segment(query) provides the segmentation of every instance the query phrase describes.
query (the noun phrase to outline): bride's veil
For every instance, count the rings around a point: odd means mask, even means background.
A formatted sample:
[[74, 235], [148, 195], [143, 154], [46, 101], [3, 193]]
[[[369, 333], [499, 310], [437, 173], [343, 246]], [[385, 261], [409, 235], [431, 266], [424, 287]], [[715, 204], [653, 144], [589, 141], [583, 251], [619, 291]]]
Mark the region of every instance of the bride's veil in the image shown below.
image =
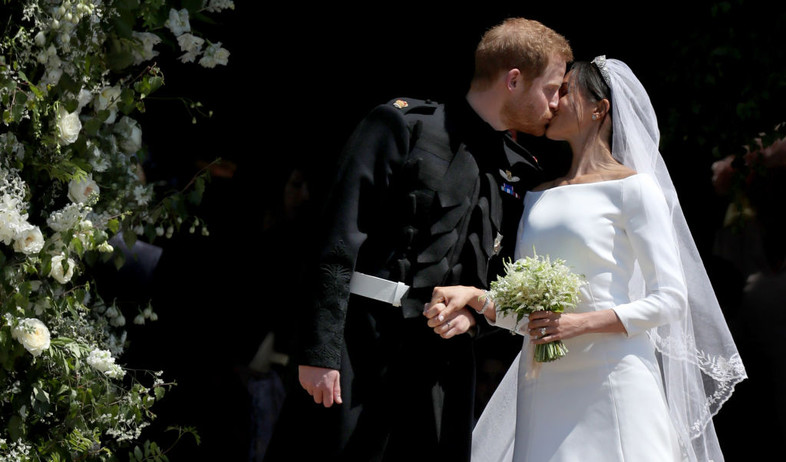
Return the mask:
[[[669, 173], [659, 150], [659, 133], [656, 115], [646, 91], [628, 66], [623, 62], [601, 56], [593, 60], [611, 89], [613, 130], [612, 153], [617, 160], [640, 173], [650, 174], [656, 179], [666, 199], [671, 215], [671, 227], [664, 223], [664, 232], [672, 231], [678, 243], [683, 272], [688, 292], [688, 314], [679, 320], [652, 330], [650, 334], [660, 354], [665, 389], [672, 418], [681, 437], [686, 444], [689, 460], [711, 460], [717, 462], [723, 459], [711, 419], [731, 395], [736, 384], [746, 378], [746, 373], [685, 218]], [[643, 284], [641, 276], [637, 275], [636, 293], [631, 293], [631, 299], [643, 297]]]

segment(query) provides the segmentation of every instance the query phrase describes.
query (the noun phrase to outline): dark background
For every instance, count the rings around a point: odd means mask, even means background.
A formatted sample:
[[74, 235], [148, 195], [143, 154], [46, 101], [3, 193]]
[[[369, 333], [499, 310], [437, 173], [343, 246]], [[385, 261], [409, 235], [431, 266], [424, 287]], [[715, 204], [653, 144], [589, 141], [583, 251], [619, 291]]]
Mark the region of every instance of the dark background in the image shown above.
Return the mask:
[[[172, 61], [176, 53], [159, 56], [167, 85], [147, 102], [147, 112], [140, 117], [151, 157], [147, 165], [148, 178], [163, 186], [180, 187], [205, 163], [219, 158], [224, 160], [209, 184], [198, 214], [208, 222], [210, 236], [184, 234], [154, 243], [165, 249], [152, 285], [143, 287], [151, 296], [160, 320], [142, 328], [130, 326], [128, 360], [131, 366], [165, 370], [165, 377], [179, 384], [157, 407], [159, 418], [153, 430], [176, 424], [196, 426], [203, 440], [199, 447], [186, 440], [171, 453], [173, 460], [247, 460], [249, 396], [244, 387], [244, 369], [269, 327], [268, 320], [296, 309], [297, 288], [269, 284], [286, 272], [286, 260], [298, 260], [299, 242], [282, 236], [275, 253], [264, 253], [263, 215], [278, 199], [282, 178], [294, 160], [307, 170], [312, 203], [317, 205], [327, 186], [339, 151], [357, 122], [375, 105], [399, 96], [441, 100], [455, 92], [464, 92], [471, 73], [473, 49], [484, 31], [510, 15], [537, 19], [561, 33], [571, 42], [577, 59], [591, 59], [600, 53], [627, 62], [648, 89], [661, 123], [662, 151], [679, 192], [683, 208], [745, 361], [754, 364], [758, 354], [745, 349], [750, 340], [735, 329], [743, 280], [730, 264], [713, 255], [712, 247], [729, 200], [713, 193], [710, 166], [720, 155], [740, 153], [742, 144], [783, 119], [784, 84], [783, 35], [778, 29], [785, 19], [784, 8], [744, 1], [716, 2], [517, 2], [515, 7], [449, 3], [439, 8], [423, 2], [374, 3], [363, 6], [307, 6], [295, 1], [284, 5], [238, 0], [235, 10], [220, 14], [216, 24], [191, 24], [230, 51], [229, 66], [212, 69]], [[765, 364], [749, 375], [715, 421], [729, 461], [768, 453], [783, 431], [770, 397], [783, 392]], [[197, 100], [214, 115], [194, 123], [186, 107], [171, 96]]]

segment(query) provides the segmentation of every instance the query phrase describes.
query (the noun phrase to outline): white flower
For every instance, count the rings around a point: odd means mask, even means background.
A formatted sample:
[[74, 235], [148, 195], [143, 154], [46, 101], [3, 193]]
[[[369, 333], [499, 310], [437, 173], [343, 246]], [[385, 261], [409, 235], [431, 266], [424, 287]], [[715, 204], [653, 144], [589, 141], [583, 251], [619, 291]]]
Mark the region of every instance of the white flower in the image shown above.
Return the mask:
[[142, 132], [137, 121], [127, 116], [125, 116], [114, 126], [114, 132], [120, 136], [119, 147], [129, 155], [135, 154], [142, 146]]
[[20, 143], [16, 137], [12, 132], [7, 132], [0, 135], [0, 152], [4, 151], [6, 153], [10, 156], [14, 156], [19, 160], [23, 160], [25, 153], [25, 148], [24, 144]]
[[230, 55], [229, 51], [221, 47], [221, 41], [214, 44], [211, 43], [206, 49], [203, 56], [199, 62], [200, 65], [207, 68], [212, 68], [218, 65], [227, 65], [229, 55]]
[[105, 154], [96, 146], [89, 142], [88, 143], [88, 151], [90, 155], [88, 159], [89, 163], [93, 167], [93, 171], [100, 172], [104, 172], [109, 168], [110, 164], [109, 160]]
[[110, 351], [94, 348], [90, 353], [86, 359], [86, 361], [90, 366], [112, 378], [120, 378], [126, 373], [121, 367], [115, 364], [115, 360], [112, 356]]
[[[53, 256], [51, 262], [51, 267], [49, 275], [50, 276], [62, 284], [65, 284], [69, 282], [73, 276], [74, 270], [76, 264], [74, 260], [70, 258], [66, 258], [64, 254]], [[63, 263], [64, 259], [66, 268], [63, 268]]]
[[149, 60], [158, 55], [158, 52], [153, 50], [153, 47], [161, 42], [161, 38], [157, 34], [146, 32], [139, 32], [133, 31], [132, 36], [141, 44], [141, 49], [138, 47], [132, 47], [132, 53], [134, 57], [134, 65], [137, 65], [145, 61]]
[[109, 117], [103, 122], [106, 124], [110, 124], [115, 122], [117, 111], [117, 101], [118, 103], [122, 91], [120, 87], [115, 86], [105, 87], [96, 95], [94, 105], [96, 111], [109, 110]]
[[24, 318], [19, 323], [12, 331], [12, 337], [20, 342], [24, 347], [28, 351], [34, 356], [38, 356], [50, 347], [50, 332], [44, 323], [35, 318]]
[[42, 250], [44, 245], [44, 239], [39, 227], [28, 224], [24, 224], [19, 231], [14, 241], [14, 251], [29, 255], [32, 254], [36, 254]]
[[71, 144], [77, 140], [82, 127], [82, 125], [77, 112], [69, 113], [66, 109], [61, 106], [58, 110], [57, 124], [58, 136], [58, 141], [60, 145], [66, 145]]
[[24, 218], [16, 209], [4, 207], [2, 199], [7, 199], [10, 197], [6, 195], [0, 198], [0, 241], [7, 245], [9, 245], [16, 237], [19, 230], [25, 222]]
[[125, 317], [121, 314], [119, 314], [119, 315], [115, 317], [110, 319], [110, 324], [116, 327], [120, 327], [125, 325], [126, 321]]
[[72, 202], [82, 204], [87, 202], [94, 193], [97, 197], [100, 193], [100, 189], [96, 182], [92, 179], [92, 175], [78, 179], [76, 177], [69, 182], [68, 195], [69, 198]]
[[51, 44], [46, 50], [39, 54], [37, 58], [40, 63], [45, 65], [46, 72], [42, 79], [41, 83], [45, 86], [48, 85], [55, 85], [58, 83], [63, 71], [62, 66], [62, 62], [58, 56], [57, 51], [53, 44]]
[[83, 88], [82, 88], [77, 96], [78, 105], [77, 112], [80, 112], [83, 107], [90, 103], [93, 98], [93, 96], [91, 92]]
[[143, 185], [138, 185], [134, 187], [133, 194], [134, 198], [140, 206], [147, 205], [152, 197], [152, 190], [148, 188]]
[[189, 13], [187, 9], [182, 9], [178, 11], [170, 8], [169, 17], [165, 23], [165, 25], [175, 36], [179, 36], [186, 32], [190, 32]]
[[195, 36], [189, 33], [184, 33], [177, 38], [180, 49], [185, 53], [178, 58], [183, 62], [194, 62], [201, 50], [204, 43], [204, 39]]
[[47, 223], [51, 229], [60, 232], [75, 228], [86, 216], [90, 209], [78, 203], [71, 203], [64, 207], [62, 210], [53, 212], [47, 220]]
[[205, 10], [209, 12], [219, 12], [224, 9], [230, 9], [234, 10], [235, 6], [233, 0], [210, 0], [205, 7]]

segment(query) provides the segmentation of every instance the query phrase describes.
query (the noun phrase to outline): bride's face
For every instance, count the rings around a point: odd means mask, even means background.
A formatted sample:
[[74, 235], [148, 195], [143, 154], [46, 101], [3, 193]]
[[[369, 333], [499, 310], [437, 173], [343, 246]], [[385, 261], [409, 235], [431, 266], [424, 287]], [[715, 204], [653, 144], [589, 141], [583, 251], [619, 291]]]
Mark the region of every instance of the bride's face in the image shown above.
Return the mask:
[[578, 136], [586, 130], [592, 121], [592, 116], [593, 106], [580, 90], [576, 82], [571, 80], [572, 71], [566, 74], [559, 90], [559, 100], [557, 110], [547, 128], [545, 134], [549, 139], [562, 141], [569, 140]]

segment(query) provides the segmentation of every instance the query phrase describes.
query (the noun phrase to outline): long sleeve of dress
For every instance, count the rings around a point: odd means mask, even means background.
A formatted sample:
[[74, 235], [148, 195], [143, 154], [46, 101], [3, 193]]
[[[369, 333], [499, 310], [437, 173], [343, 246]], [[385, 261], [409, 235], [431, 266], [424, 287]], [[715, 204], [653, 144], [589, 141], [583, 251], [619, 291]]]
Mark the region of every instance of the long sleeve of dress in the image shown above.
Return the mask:
[[643, 277], [646, 296], [626, 304], [617, 305], [614, 309], [625, 328], [628, 336], [634, 336], [647, 330], [673, 321], [685, 315], [687, 303], [686, 287], [676, 239], [672, 230], [670, 214], [665, 198], [652, 178], [647, 175], [639, 175], [642, 181], [624, 182], [622, 192], [623, 215], [626, 232]]

